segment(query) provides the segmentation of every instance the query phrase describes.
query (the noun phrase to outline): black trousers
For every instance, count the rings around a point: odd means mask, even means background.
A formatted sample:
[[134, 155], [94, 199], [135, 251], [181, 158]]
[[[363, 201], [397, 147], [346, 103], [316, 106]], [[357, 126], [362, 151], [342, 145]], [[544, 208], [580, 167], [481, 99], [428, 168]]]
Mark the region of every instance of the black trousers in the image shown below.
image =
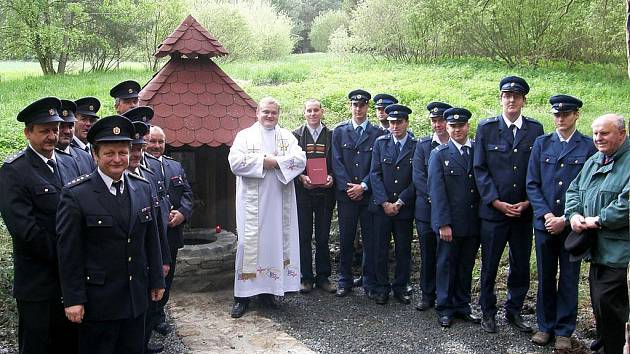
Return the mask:
[[[163, 296], [161, 300], [157, 304], [157, 317], [155, 325], [165, 322], [165, 307], [169, 299], [170, 295], [171, 286], [173, 281], [176, 265], [177, 256], [178, 252], [178, 248], [170, 248], [171, 260], [170, 269], [165, 279], [165, 291]], [[152, 308], [150, 304], [149, 309]]]
[[144, 333], [145, 315], [143, 314], [136, 318], [104, 321], [83, 321], [79, 327], [79, 346], [81, 354], [144, 354]]
[[63, 305], [60, 300], [30, 301], [17, 300], [18, 316], [18, 342], [20, 354], [71, 353], [78, 353], [78, 325], [71, 322], [66, 318]]
[[[302, 196], [298, 202], [298, 222], [299, 228], [300, 262], [301, 280], [304, 282], [315, 282], [320, 283], [328, 280], [331, 274], [331, 266], [329, 244], [329, 239], [331, 223], [334, 205], [334, 196], [322, 194], [312, 195]], [[315, 236], [315, 274], [313, 274], [313, 260], [312, 251], [313, 231]]]
[[602, 339], [604, 344], [604, 352], [607, 354], [613, 354], [622, 353], [625, 340], [625, 324], [628, 319], [629, 309], [629, 304], [627, 282], [626, 278], [627, 268], [614, 268], [599, 264], [591, 264], [590, 268], [589, 279], [591, 299], [595, 317], [598, 337]]
[[[373, 214], [374, 220], [374, 233], [376, 241], [374, 243], [376, 263], [375, 271], [376, 277], [376, 292], [389, 295], [391, 289], [396, 294], [403, 293], [410, 279], [411, 251], [411, 240], [413, 233], [413, 219], [396, 219], [388, 216]], [[389, 240], [392, 232], [394, 236], [395, 248], [395, 272], [393, 281], [390, 285], [388, 268], [389, 254]]]
[[416, 228], [419, 239], [421, 256], [420, 271], [420, 286], [422, 294], [422, 301], [433, 303], [436, 298], [436, 273], [438, 236], [434, 232], [431, 227], [430, 223], [424, 222], [416, 219]]

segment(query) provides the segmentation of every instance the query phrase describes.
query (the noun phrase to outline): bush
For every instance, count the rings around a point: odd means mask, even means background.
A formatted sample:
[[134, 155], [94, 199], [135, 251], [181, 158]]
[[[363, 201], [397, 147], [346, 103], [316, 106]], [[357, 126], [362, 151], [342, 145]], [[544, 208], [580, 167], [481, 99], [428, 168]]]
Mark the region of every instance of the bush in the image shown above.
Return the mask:
[[192, 14], [231, 54], [223, 60], [231, 61], [239, 59], [258, 60], [279, 58], [290, 54], [296, 42], [296, 38], [291, 33], [293, 24], [287, 16], [276, 11], [269, 0], [237, 1], [226, 2], [219, 0], [192, 0], [190, 5]]
[[327, 51], [330, 43], [330, 36], [341, 27], [347, 27], [347, 14], [341, 10], [334, 10], [332, 11], [328, 11], [317, 16], [313, 21], [309, 37], [311, 45], [315, 51], [322, 52]]

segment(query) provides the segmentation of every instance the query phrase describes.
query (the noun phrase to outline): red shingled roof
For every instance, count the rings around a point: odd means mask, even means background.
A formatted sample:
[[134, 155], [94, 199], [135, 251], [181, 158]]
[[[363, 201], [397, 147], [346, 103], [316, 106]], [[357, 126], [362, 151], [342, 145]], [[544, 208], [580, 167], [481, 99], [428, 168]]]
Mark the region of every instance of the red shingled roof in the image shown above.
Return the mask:
[[159, 58], [169, 55], [177, 54], [189, 57], [195, 57], [199, 55], [205, 55], [209, 57], [214, 57], [227, 55], [228, 51], [202, 26], [190, 15], [189, 15], [174, 32], [169, 35], [158, 47], [154, 55]]
[[256, 103], [210, 59], [203, 57], [197, 59], [173, 58], [163, 67], [141, 91], [139, 97], [141, 104], [151, 106], [155, 112], [152, 123], [163, 128], [169, 145], [175, 147], [186, 145], [194, 147], [205, 145], [216, 147], [222, 144], [231, 145], [237, 132], [255, 123]]

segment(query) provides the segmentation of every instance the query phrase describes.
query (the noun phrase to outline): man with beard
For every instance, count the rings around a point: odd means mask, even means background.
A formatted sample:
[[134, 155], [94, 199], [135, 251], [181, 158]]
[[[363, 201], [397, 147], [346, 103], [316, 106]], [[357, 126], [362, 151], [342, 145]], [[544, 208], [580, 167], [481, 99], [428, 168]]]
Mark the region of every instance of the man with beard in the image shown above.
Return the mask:
[[440, 145], [448, 142], [449, 137], [446, 127], [446, 121], [443, 116], [445, 110], [452, 107], [448, 104], [436, 101], [428, 103], [427, 108], [433, 134], [419, 139], [413, 157], [413, 172], [412, 177], [416, 193], [415, 212], [416, 229], [419, 239], [421, 256], [420, 279], [421, 298], [416, 306], [417, 310], [424, 311], [434, 306], [436, 297], [436, 256], [437, 240], [431, 225], [431, 204], [427, 184], [427, 175], [430, 153], [434, 149]]
[[74, 127], [76, 120], [75, 114], [77, 109], [76, 103], [68, 100], [61, 100], [62, 106], [60, 116], [65, 122], [60, 123], [59, 134], [59, 139], [56, 148], [62, 153], [64, 153], [72, 157], [74, 165], [77, 171], [76, 176], [92, 173], [94, 161], [89, 153], [75, 146], [70, 145], [74, 137]]

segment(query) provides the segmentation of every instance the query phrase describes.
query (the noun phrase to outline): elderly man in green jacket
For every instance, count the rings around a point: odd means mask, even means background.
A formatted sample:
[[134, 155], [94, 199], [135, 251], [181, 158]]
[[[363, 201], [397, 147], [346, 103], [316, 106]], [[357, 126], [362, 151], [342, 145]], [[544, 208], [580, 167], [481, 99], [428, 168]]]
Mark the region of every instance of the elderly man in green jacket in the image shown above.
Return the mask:
[[582, 170], [571, 184], [566, 193], [565, 215], [570, 223], [572, 230], [578, 233], [589, 230], [595, 231], [596, 240], [591, 250], [591, 262], [589, 278], [591, 297], [599, 337], [603, 339], [604, 353], [622, 353], [625, 340], [625, 324], [629, 314], [628, 295], [628, 287], [626, 281], [626, 274], [630, 257], [630, 242], [628, 212], [628, 204], [630, 169], [630, 143], [626, 134], [624, 117], [613, 114], [608, 114], [597, 118], [592, 124], [594, 144], [599, 151], [586, 161]]

